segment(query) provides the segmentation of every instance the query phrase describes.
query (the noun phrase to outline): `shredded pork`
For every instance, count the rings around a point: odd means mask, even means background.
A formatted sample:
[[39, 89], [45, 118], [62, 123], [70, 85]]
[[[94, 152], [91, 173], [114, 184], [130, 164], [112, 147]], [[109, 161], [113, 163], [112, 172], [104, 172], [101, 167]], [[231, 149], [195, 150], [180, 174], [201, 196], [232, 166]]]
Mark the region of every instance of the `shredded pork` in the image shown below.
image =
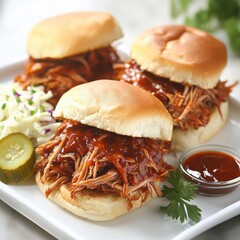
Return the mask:
[[122, 63], [116, 51], [113, 47], [109, 46], [107, 47], [90, 51], [89, 52], [61, 59], [52, 59], [48, 58], [44, 59], [37, 59], [29, 58], [25, 68], [25, 74], [17, 76], [14, 81], [18, 82], [25, 89], [30, 85], [44, 85], [46, 91], [52, 91], [53, 97], [49, 101], [52, 105], [56, 106], [57, 103], [62, 94], [74, 86], [98, 79], [115, 79], [116, 77], [114, 69], [114, 64]]
[[128, 204], [129, 210], [132, 206], [132, 200], [141, 199], [142, 203], [147, 199], [150, 194], [151, 197], [155, 193], [160, 196], [161, 192], [157, 182], [162, 181], [166, 178], [170, 166], [163, 161], [163, 155], [168, 151], [170, 146], [169, 142], [158, 142], [154, 140], [146, 138], [137, 138], [120, 135], [88, 126], [72, 121], [65, 121], [59, 128], [55, 137], [51, 142], [41, 145], [37, 149], [37, 153], [41, 156], [41, 160], [35, 164], [35, 171], [40, 172], [42, 183], [48, 181], [53, 182], [46, 192], [47, 196], [55, 189], [62, 184], [66, 184], [70, 192], [72, 197], [83, 190], [88, 189], [108, 193], [112, 193], [128, 199]]
[[199, 87], [187, 84], [176, 83], [168, 79], [157, 76], [141, 69], [139, 65], [133, 60], [131, 60], [125, 64], [117, 65], [121, 80], [142, 88], [150, 92], [160, 100], [161, 100], [171, 115], [174, 121], [174, 125], [180, 127], [184, 130], [187, 130], [191, 128], [196, 129], [201, 126], [205, 126], [209, 121], [212, 112], [216, 107], [221, 115], [220, 108], [221, 103], [227, 101], [232, 88], [238, 83], [236, 83], [226, 87], [226, 81], [219, 81], [215, 88], [211, 89], [203, 89]]

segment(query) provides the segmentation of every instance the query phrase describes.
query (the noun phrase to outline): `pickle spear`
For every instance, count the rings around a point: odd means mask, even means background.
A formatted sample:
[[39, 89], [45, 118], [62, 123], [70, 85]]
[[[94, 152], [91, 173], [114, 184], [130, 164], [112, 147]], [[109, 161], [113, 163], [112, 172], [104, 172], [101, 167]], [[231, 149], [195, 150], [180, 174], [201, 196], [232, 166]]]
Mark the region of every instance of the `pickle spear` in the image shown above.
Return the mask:
[[16, 183], [29, 177], [33, 172], [33, 168], [35, 161], [35, 152], [32, 143], [28, 137], [21, 133], [13, 133], [0, 140], [0, 181], [7, 183]]

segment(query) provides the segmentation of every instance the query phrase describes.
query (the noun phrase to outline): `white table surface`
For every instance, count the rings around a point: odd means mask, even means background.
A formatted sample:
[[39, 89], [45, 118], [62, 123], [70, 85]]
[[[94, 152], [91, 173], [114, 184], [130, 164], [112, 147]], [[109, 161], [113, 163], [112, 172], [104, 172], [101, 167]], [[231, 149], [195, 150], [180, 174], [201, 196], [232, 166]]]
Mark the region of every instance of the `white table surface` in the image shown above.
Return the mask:
[[[0, 68], [15, 61], [25, 59], [27, 56], [25, 49], [26, 41], [30, 30], [33, 25], [44, 18], [62, 13], [69, 12], [87, 10], [98, 10], [107, 11], [111, 13], [116, 17], [124, 32], [125, 36], [122, 42], [129, 47], [135, 36], [150, 27], [162, 24], [168, 24], [173, 23], [170, 17], [170, 0], [123, 0], [119, 1], [109, 0], [43, 0], [39, 1], [35, 0], [0, 0]], [[0, 240], [25, 239], [55, 239], [55, 238], [26, 218], [17, 212], [2, 201], [0, 201]], [[229, 240], [227, 239], [235, 240], [240, 239], [240, 216], [237, 216], [205, 232], [194, 238], [196, 240], [214, 239]], [[221, 77], [230, 81], [234, 81], [240, 78], [240, 59], [235, 56], [229, 50], [228, 55], [229, 59], [228, 64]], [[227, 44], [226, 37], [221, 32], [217, 35]], [[240, 95], [238, 90], [234, 95]], [[124, 49], [128, 50], [128, 47]]]

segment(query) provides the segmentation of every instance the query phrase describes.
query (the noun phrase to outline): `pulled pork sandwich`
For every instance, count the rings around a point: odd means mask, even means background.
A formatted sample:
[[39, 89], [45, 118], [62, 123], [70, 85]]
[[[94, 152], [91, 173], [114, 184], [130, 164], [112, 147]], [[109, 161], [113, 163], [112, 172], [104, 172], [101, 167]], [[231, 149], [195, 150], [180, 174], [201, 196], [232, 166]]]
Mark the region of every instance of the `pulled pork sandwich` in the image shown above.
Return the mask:
[[111, 80], [100, 80], [74, 87], [62, 96], [55, 109], [54, 116], [62, 122], [54, 138], [49, 142], [38, 147], [37, 152], [42, 158], [35, 164], [36, 181], [42, 191], [49, 198], [61, 206], [82, 217], [97, 221], [110, 220], [144, 204], [156, 196], [161, 196], [161, 191], [158, 182], [164, 181], [171, 166], [164, 162], [163, 157], [169, 150], [173, 125], [171, 117], [162, 103], [148, 92], [125, 83]]
[[131, 60], [125, 64], [119, 67], [122, 81], [138, 86], [150, 92], [159, 99], [160, 99], [168, 110], [173, 119], [174, 125], [172, 141], [172, 148], [176, 150], [182, 150], [207, 140], [217, 133], [226, 121], [228, 109], [228, 99], [233, 86], [226, 86], [226, 82], [219, 81], [219, 77], [226, 63], [227, 54], [224, 44], [212, 36], [200, 30], [190, 27], [178, 25], [172, 25], [168, 26], [161, 26], [150, 29], [142, 33], [134, 42], [131, 49]]
[[16, 77], [15, 81], [19, 82], [24, 89], [29, 85], [44, 85], [46, 91], [52, 90], [53, 97], [49, 101], [55, 106], [62, 94], [74, 86], [94, 80], [104, 78], [115, 79], [114, 65], [121, 62], [120, 58], [116, 50], [111, 44], [116, 40], [122, 37], [122, 31], [116, 20], [109, 13], [101, 12], [77, 12], [58, 16], [47, 19], [33, 26], [28, 38], [27, 49], [29, 56], [25, 69], [25, 74]]

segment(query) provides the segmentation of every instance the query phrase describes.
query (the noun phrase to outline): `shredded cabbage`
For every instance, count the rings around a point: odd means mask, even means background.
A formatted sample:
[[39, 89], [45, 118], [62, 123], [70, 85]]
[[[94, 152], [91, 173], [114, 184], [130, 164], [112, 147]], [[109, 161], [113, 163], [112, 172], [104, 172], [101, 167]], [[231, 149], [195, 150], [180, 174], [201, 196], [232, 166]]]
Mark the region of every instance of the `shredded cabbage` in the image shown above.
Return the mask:
[[19, 132], [24, 134], [29, 137], [32, 141], [34, 145], [38, 145], [44, 143], [48, 141], [53, 137], [55, 133], [57, 128], [60, 124], [56, 122], [52, 116], [53, 108], [51, 104], [46, 101], [52, 97], [52, 92], [44, 93], [44, 86], [29, 86], [26, 90], [22, 90], [19, 84], [15, 83], [10, 84], [12, 85], [0, 85], [0, 139], [12, 133]]

